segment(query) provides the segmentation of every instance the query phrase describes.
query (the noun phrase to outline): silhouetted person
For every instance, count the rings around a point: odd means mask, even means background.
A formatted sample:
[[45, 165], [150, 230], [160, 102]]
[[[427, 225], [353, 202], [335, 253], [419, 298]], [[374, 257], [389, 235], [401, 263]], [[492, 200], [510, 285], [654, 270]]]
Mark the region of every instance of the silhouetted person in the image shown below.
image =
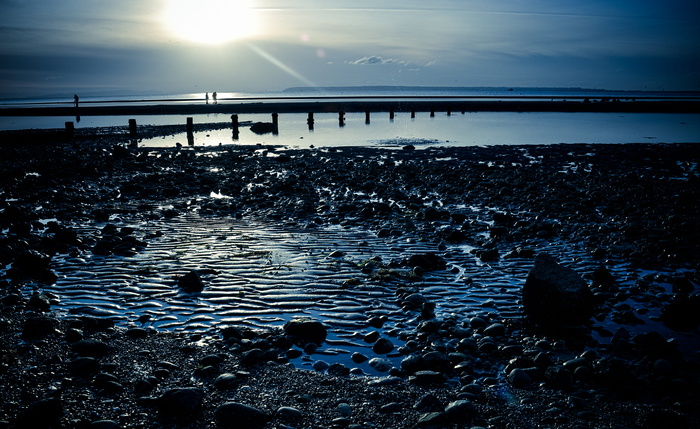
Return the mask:
[[207, 92], [205, 95], [205, 101], [207, 105], [209, 102], [209, 95]]
[[215, 92], [214, 91], [212, 95], [213, 97], [213, 103], [216, 104], [217, 104], [217, 93]]
[[74, 104], [76, 108], [78, 107], [79, 103], [79, 98], [77, 94], [74, 94]]

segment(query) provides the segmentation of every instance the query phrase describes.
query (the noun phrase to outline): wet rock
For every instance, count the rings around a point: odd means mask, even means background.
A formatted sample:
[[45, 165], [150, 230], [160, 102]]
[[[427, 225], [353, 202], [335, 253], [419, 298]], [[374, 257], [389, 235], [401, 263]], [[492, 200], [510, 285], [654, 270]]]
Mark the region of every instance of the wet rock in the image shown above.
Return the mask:
[[387, 359], [377, 358], [373, 358], [369, 360], [368, 364], [377, 371], [380, 372], [388, 372], [392, 367], [392, 362]]
[[505, 325], [501, 323], [495, 323], [490, 325], [484, 329], [484, 335], [493, 336], [501, 336], [505, 335], [506, 331]]
[[277, 127], [274, 123], [264, 122], [256, 122], [251, 125], [250, 130], [254, 133], [260, 135], [277, 132]]
[[157, 399], [156, 403], [159, 410], [163, 415], [171, 417], [190, 417], [197, 413], [201, 410], [201, 405], [204, 398], [204, 391], [198, 388], [175, 388], [167, 391]]
[[414, 404], [414, 408], [419, 411], [424, 413], [429, 412], [437, 412], [443, 410], [443, 404], [434, 394], [428, 393], [423, 396]]
[[358, 352], [353, 352], [351, 356], [351, 358], [353, 362], [358, 364], [363, 363], [368, 360], [368, 357], [365, 355]]
[[325, 341], [327, 334], [327, 329], [321, 322], [308, 318], [296, 318], [287, 322], [283, 327], [285, 334], [295, 339], [314, 343], [320, 345]]
[[471, 421], [476, 418], [477, 414], [476, 408], [469, 400], [458, 400], [450, 403], [444, 410], [448, 421], [454, 423], [466, 423]]
[[186, 292], [191, 293], [196, 293], [201, 292], [204, 288], [204, 284], [199, 275], [196, 271], [191, 271], [186, 274], [178, 278], [177, 282], [179, 287]]
[[344, 365], [340, 363], [333, 363], [328, 367], [327, 371], [329, 375], [340, 377], [347, 376], [350, 374], [350, 369], [348, 368]]
[[423, 295], [419, 293], [414, 293], [407, 296], [402, 300], [401, 305], [403, 308], [407, 310], [422, 309], [423, 305], [428, 302], [427, 298]]
[[545, 382], [551, 387], [563, 390], [570, 390], [573, 385], [573, 377], [570, 371], [562, 366], [550, 366], [545, 373]]
[[83, 339], [73, 344], [72, 348], [73, 352], [80, 356], [93, 357], [100, 357], [106, 355], [110, 351], [110, 347], [105, 343], [101, 341], [94, 339]]
[[40, 338], [57, 333], [58, 322], [56, 319], [48, 317], [30, 317], [25, 321], [23, 329], [23, 336], [26, 338]]
[[256, 408], [241, 403], [233, 402], [228, 402], [217, 407], [215, 411], [215, 416], [218, 423], [221, 427], [241, 429], [252, 429], [264, 427], [271, 418], [264, 412]]
[[661, 317], [664, 324], [673, 330], [682, 331], [690, 331], [700, 326], [700, 294], [688, 297], [682, 296], [677, 298], [663, 309]]
[[436, 385], [443, 384], [446, 380], [445, 375], [439, 372], [425, 370], [427, 371], [419, 371], [415, 373], [409, 377], [409, 382], [420, 385]]
[[64, 413], [62, 401], [57, 398], [49, 398], [34, 402], [27, 407], [20, 415], [16, 423], [16, 427], [21, 428], [58, 428], [63, 427], [61, 421]]
[[372, 348], [375, 353], [380, 354], [387, 354], [394, 350], [394, 345], [389, 339], [385, 338], [379, 338], [375, 343]]
[[436, 427], [434, 428], [443, 427], [447, 422], [447, 415], [443, 412], [430, 412], [420, 416], [416, 425], [416, 427], [421, 428], [427, 428]]
[[416, 266], [420, 267], [426, 271], [442, 270], [446, 268], [446, 261], [441, 257], [431, 252], [421, 254], [416, 254], [411, 256], [405, 261], [404, 265], [415, 267]]
[[219, 375], [214, 381], [214, 387], [219, 390], [228, 390], [234, 388], [238, 381], [238, 377], [234, 374], [229, 373], [225, 373]]
[[477, 252], [477, 257], [483, 262], [492, 262], [498, 260], [500, 256], [498, 249], [487, 249], [489, 250], [485, 250]]
[[594, 307], [593, 296], [583, 279], [572, 269], [562, 266], [551, 256], [545, 253], [539, 253], [535, 259], [534, 265], [529, 273], [522, 291], [523, 306], [526, 315], [534, 320], [549, 323], [579, 324], [589, 320], [593, 313]]
[[120, 429], [121, 427], [116, 421], [110, 420], [98, 420], [100, 421], [95, 421], [91, 423], [86, 427], [89, 429]]
[[78, 376], [87, 376], [96, 374], [100, 369], [100, 364], [98, 360], [92, 357], [78, 357], [70, 362], [68, 365], [68, 368], [71, 374]]
[[303, 416], [303, 412], [296, 408], [290, 407], [281, 407], [276, 411], [275, 415], [278, 420], [288, 423], [294, 423], [302, 420]]
[[508, 381], [513, 387], [518, 388], [524, 388], [532, 384], [532, 380], [528, 374], [524, 369], [520, 368], [514, 368], [508, 375]]
[[49, 310], [51, 305], [49, 299], [46, 295], [42, 293], [37, 292], [33, 294], [28, 303], [29, 306], [41, 312], [45, 312]]

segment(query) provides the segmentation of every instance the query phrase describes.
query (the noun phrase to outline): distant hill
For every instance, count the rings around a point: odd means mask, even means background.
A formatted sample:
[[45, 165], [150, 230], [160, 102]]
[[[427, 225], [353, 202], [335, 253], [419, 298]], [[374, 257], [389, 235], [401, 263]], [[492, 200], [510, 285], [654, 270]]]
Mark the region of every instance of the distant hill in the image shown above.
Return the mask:
[[321, 92], [339, 93], [337, 92], [390, 92], [394, 93], [399, 92], [473, 92], [504, 92], [508, 91], [521, 92], [540, 92], [544, 91], [551, 92], [608, 92], [608, 90], [573, 87], [568, 88], [546, 87], [453, 87], [431, 86], [333, 86], [329, 87], [293, 87], [282, 90], [286, 93]]

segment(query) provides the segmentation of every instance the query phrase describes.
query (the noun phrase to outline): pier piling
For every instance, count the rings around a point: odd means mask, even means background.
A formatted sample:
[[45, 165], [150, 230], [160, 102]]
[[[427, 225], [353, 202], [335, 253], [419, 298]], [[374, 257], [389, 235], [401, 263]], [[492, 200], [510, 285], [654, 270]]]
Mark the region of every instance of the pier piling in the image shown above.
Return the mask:
[[129, 122], [129, 128], [130, 136], [131, 138], [135, 138], [137, 135], [137, 124], [135, 119], [129, 119], [128, 124]]
[[345, 113], [346, 112], [342, 111], [338, 113], [339, 117], [339, 126], [342, 127], [345, 125], [345, 119], [344, 117]]
[[75, 133], [75, 131], [74, 122], [70, 121], [66, 122], [65, 123], [65, 128], [66, 134], [68, 138], [73, 138]]
[[310, 112], [309, 111], [307, 120], [308, 128], [311, 132], [314, 128], [314, 116], [313, 112]]
[[365, 124], [370, 124], [370, 111], [368, 110], [369, 111], [365, 111]]

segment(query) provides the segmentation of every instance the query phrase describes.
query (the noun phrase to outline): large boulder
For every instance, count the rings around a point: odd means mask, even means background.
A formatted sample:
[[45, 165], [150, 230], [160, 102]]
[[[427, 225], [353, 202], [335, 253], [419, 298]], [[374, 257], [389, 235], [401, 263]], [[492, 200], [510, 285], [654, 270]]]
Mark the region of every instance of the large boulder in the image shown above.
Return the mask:
[[584, 279], [573, 270], [558, 263], [554, 257], [545, 253], [541, 253], [536, 256], [534, 265], [529, 273], [522, 291], [522, 298], [525, 315], [536, 321], [554, 324], [580, 324], [589, 320], [593, 313], [594, 307], [593, 296]]
[[293, 338], [302, 342], [311, 342], [320, 345], [326, 340], [327, 330], [325, 326], [320, 322], [310, 318], [302, 317], [298, 318], [295, 318], [285, 323], [283, 329], [285, 334]]

